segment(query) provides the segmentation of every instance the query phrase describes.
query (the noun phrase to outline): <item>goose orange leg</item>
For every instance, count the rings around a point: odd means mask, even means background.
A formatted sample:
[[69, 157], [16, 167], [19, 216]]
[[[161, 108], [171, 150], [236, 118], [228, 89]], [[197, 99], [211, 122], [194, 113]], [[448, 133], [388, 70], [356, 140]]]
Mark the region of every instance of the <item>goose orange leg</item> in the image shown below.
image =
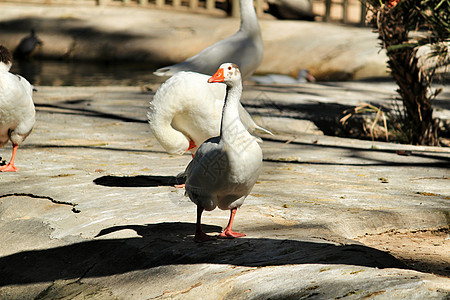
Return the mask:
[[18, 146], [17, 144], [13, 144], [13, 149], [12, 156], [10, 161], [7, 165], [3, 166], [0, 167], [0, 171], [5, 172], [15, 172], [19, 170], [14, 166], [14, 162]]
[[219, 237], [224, 238], [236, 238], [246, 236], [245, 234], [232, 231], [232, 226], [237, 209], [238, 208], [232, 208], [231, 211], [229, 222], [227, 226], [224, 230], [219, 236]]
[[197, 216], [196, 229], [195, 236], [194, 238], [195, 242], [203, 242], [213, 240], [217, 239], [215, 238], [217, 237], [210, 236], [203, 232], [201, 224], [201, 216], [203, 212], [204, 208], [198, 205], [197, 206]]
[[[189, 146], [187, 150], [186, 151], [186, 152], [192, 149], [197, 147], [197, 146], [194, 141], [190, 140], [189, 141]], [[192, 156], [194, 156], [193, 154]]]

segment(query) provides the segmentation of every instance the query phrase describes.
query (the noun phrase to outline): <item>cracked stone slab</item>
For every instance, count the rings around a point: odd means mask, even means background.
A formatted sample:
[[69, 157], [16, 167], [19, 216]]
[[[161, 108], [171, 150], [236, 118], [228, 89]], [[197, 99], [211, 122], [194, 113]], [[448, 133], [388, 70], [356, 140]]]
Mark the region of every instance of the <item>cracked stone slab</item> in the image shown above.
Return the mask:
[[[199, 244], [193, 242], [196, 215], [195, 207], [181, 190], [173, 187], [177, 175], [190, 162], [190, 155], [175, 156], [167, 155], [151, 134], [145, 119], [146, 108], [154, 93], [142, 93], [138, 87], [95, 87], [91, 88], [41, 87], [35, 97], [37, 112], [36, 127], [17, 153], [18, 173], [0, 173], [0, 299], [30, 298], [45, 299], [84, 297], [104, 299], [218, 299], [293, 298], [309, 297], [314, 299], [333, 298], [361, 299], [365, 297], [423, 299], [447, 299], [450, 285], [448, 274], [435, 275], [414, 270], [391, 253], [358, 242], [361, 236], [379, 234], [393, 229], [406, 231], [448, 227], [450, 192], [448, 188], [450, 152], [446, 148], [422, 147], [346, 139], [300, 132], [264, 136], [263, 150], [264, 154], [263, 172], [253, 190], [236, 216], [235, 228], [247, 234], [246, 238]], [[281, 92], [265, 94], [274, 104], [315, 102], [326, 110], [329, 100], [320, 102], [321, 84], [287, 87]], [[378, 85], [366, 83], [362, 93], [359, 84], [340, 83], [327, 86], [326, 94], [336, 90], [336, 100], [344, 102], [342, 93], [346, 88], [353, 102], [368, 89], [376, 90]], [[219, 233], [228, 221], [228, 212], [217, 210], [204, 214], [205, 231]], [[250, 102], [253, 115], [265, 114], [268, 107], [252, 105], [261, 87], [246, 86], [244, 100]], [[397, 155], [398, 149], [410, 151], [410, 156]], [[1, 156], [9, 155], [11, 148], [0, 149]]]

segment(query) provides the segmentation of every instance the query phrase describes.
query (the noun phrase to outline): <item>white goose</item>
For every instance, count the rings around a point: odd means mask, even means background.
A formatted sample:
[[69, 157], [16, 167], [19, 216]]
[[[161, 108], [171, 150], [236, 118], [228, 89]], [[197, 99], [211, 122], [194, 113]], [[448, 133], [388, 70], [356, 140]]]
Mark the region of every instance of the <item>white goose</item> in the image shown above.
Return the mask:
[[225, 62], [230, 62], [239, 65], [244, 79], [246, 79], [254, 72], [261, 62], [263, 57], [263, 44], [259, 25], [253, 4], [253, 0], [239, 0], [240, 6], [241, 21], [239, 31], [227, 38], [214, 43], [197, 54], [187, 59], [183, 62], [156, 70], [154, 74], [160, 76], [171, 76], [181, 71], [192, 71], [210, 75], [214, 73], [219, 65]]
[[18, 75], [15, 75], [9, 72], [12, 64], [12, 58], [10, 52], [4, 47], [0, 45], [0, 147], [3, 146], [10, 140], [13, 146], [13, 152], [10, 162], [4, 166], [0, 166], [0, 171], [18, 171], [14, 165], [14, 161], [17, 150], [19, 144], [24, 141], [31, 131], [35, 123], [35, 110], [32, 98], [33, 87], [26, 79]]
[[186, 169], [186, 193], [197, 206], [197, 224], [195, 236], [195, 241], [200, 242], [210, 240], [215, 238], [204, 233], [201, 226], [201, 215], [204, 210], [210, 211], [218, 207], [223, 210], [232, 210], [227, 228], [218, 236], [232, 238], [246, 235], [232, 231], [232, 225], [237, 208], [241, 206], [256, 182], [262, 167], [262, 151], [256, 138], [246, 130], [239, 117], [239, 105], [242, 92], [242, 80], [238, 65], [227, 63], [221, 65], [217, 71], [208, 81], [209, 83], [224, 82], [227, 87], [227, 94], [222, 114], [220, 130], [220, 135], [209, 139], [200, 146], [195, 156]]
[[[151, 131], [166, 151], [172, 154], [181, 154], [190, 150], [193, 155], [198, 146], [208, 138], [219, 135], [220, 122], [221, 114], [226, 92], [225, 85], [211, 85], [207, 83], [208, 75], [191, 72], [178, 72], [184, 70], [192, 70], [211, 75], [221, 63], [228, 61], [240, 65], [244, 76], [250, 76], [260, 63], [262, 59], [263, 49], [261, 34], [252, 0], [240, 0], [241, 22], [239, 31], [232, 36], [214, 44], [180, 64], [157, 70], [155, 74], [160, 75], [173, 75], [159, 88], [150, 104], [150, 109], [147, 115]], [[252, 133], [257, 129], [271, 133], [256, 125], [246, 110], [239, 103], [239, 114], [246, 128]]]
[[[167, 80], [158, 90], [150, 103], [149, 110], [147, 116], [152, 133], [167, 152], [173, 154], [182, 154], [189, 150], [194, 155], [200, 144], [211, 137], [219, 135], [222, 110], [226, 93], [226, 85], [222, 84], [211, 85], [207, 81], [210, 76], [192, 72], [179, 72]], [[271, 133], [256, 124], [239, 102], [238, 108], [240, 117], [246, 129], [251, 133], [257, 129]]]

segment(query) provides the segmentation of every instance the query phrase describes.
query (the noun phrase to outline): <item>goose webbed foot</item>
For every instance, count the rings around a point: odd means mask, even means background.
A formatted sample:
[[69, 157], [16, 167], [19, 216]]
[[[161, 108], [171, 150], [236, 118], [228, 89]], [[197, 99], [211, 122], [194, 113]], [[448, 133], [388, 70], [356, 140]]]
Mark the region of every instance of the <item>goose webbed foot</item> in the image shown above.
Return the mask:
[[18, 170], [13, 164], [9, 163], [9, 164], [0, 167], [0, 172], [17, 172]]
[[16, 154], [18, 147], [18, 145], [17, 144], [13, 144], [13, 149], [12, 156], [10, 161], [7, 165], [3, 166], [0, 166], [0, 172], [16, 172], [19, 170], [14, 166], [14, 162]]
[[234, 208], [230, 210], [230, 217], [229, 222], [227, 226], [224, 230], [218, 237], [221, 238], [235, 238], [247, 236], [245, 234], [232, 231], [232, 227], [235, 215], [237, 211], [237, 208]]
[[246, 236], [246, 235], [242, 233], [234, 232], [231, 230], [227, 230], [227, 229], [222, 232], [222, 233], [217, 236], [220, 238], [237, 238]]
[[217, 238], [216, 236], [212, 236], [205, 234], [207, 233], [201, 232], [196, 232], [194, 239], [195, 242], [203, 242], [210, 241], [218, 239]]

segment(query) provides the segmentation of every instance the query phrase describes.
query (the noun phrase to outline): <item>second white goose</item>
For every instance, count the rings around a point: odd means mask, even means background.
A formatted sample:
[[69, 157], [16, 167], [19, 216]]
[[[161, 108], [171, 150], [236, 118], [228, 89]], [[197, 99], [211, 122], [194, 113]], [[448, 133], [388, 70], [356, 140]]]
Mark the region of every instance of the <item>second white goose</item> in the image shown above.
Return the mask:
[[[166, 151], [171, 154], [182, 154], [189, 150], [193, 155], [200, 144], [211, 137], [219, 135], [222, 110], [226, 93], [226, 86], [223, 84], [217, 84], [211, 85], [207, 81], [210, 76], [193, 72], [179, 72], [167, 80], [158, 90], [150, 103], [149, 110], [147, 114], [150, 128], [153, 134]], [[265, 132], [271, 133], [256, 124], [239, 102], [238, 107], [239, 115], [245, 128], [251, 133], [258, 129]]]

